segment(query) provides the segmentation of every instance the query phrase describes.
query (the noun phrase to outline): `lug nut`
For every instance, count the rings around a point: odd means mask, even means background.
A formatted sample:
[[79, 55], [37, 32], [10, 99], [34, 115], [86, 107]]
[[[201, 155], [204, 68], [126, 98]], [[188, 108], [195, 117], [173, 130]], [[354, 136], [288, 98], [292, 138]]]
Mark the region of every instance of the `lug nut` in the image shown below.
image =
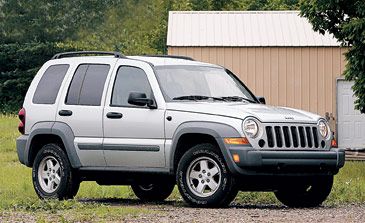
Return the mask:
[[204, 183], [204, 180], [201, 180], [201, 183]]
[[201, 178], [202, 178], [202, 175], [200, 173], [198, 177]]
[[212, 174], [208, 173], [207, 172], [207, 176], [210, 176]]
[[210, 180], [209, 179], [206, 180], [209, 184]]
[[206, 173], [206, 171], [204, 170], [201, 172]]

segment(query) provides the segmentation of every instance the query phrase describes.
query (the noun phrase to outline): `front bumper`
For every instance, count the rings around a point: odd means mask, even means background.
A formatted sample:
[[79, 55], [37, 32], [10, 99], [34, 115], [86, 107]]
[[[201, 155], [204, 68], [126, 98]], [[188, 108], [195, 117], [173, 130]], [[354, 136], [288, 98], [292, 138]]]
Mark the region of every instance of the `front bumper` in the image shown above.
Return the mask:
[[340, 168], [344, 166], [345, 160], [345, 154], [344, 150], [338, 149], [332, 149], [328, 151], [315, 151], [301, 150], [297, 151], [289, 150], [291, 151], [281, 150], [264, 150], [266, 151], [255, 150], [251, 148], [231, 148], [229, 150], [231, 154], [231, 158], [235, 154], [239, 156], [239, 161], [234, 163], [238, 173], [251, 175], [262, 174], [267, 174], [271, 175], [276, 174], [290, 174], [294, 175], [307, 174], [311, 175], [316, 174], [336, 174]]

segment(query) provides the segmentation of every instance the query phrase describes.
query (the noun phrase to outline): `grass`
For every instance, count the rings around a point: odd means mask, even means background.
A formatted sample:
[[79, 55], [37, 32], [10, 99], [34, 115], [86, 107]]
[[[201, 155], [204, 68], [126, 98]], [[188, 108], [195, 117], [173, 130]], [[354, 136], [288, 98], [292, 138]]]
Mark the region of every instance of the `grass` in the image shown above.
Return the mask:
[[[133, 205], [128, 205], [128, 202], [120, 206], [111, 205], [107, 202], [82, 202], [82, 200], [91, 199], [103, 199], [107, 198], [120, 199], [136, 199], [130, 188], [126, 186], [100, 186], [93, 182], [83, 182], [76, 198], [70, 201], [40, 201], [37, 197], [33, 189], [31, 178], [31, 169], [20, 164], [17, 157], [15, 147], [15, 140], [18, 136], [17, 127], [18, 121], [15, 116], [8, 116], [0, 115], [0, 214], [5, 211], [12, 212], [32, 213], [41, 222], [50, 220], [50, 215], [52, 221], [72, 221], [106, 221], [118, 219], [122, 219], [126, 216], [132, 216], [153, 211]], [[365, 162], [347, 162], [345, 166], [335, 178], [335, 182], [333, 190], [326, 202], [329, 205], [335, 205], [347, 203], [365, 203]], [[242, 204], [277, 204], [278, 202], [272, 193], [252, 192], [240, 192], [235, 201]], [[170, 197], [169, 200], [181, 200], [181, 198], [176, 189]]]

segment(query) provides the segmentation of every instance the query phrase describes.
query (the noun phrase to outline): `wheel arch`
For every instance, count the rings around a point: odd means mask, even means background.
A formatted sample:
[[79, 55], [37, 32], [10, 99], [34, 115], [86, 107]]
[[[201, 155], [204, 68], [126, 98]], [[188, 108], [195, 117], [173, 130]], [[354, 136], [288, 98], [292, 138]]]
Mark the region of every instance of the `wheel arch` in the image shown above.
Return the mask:
[[211, 142], [216, 144], [220, 150], [225, 160], [228, 167], [231, 172], [236, 172], [233, 161], [224, 142], [224, 138], [229, 137], [241, 137], [238, 131], [234, 128], [226, 124], [213, 122], [185, 122], [178, 127], [173, 135], [170, 155], [169, 160], [169, 166], [171, 174], [175, 174], [176, 169], [179, 161], [184, 153], [193, 145], [206, 142]]
[[73, 168], [81, 167], [81, 163], [77, 155], [76, 150], [74, 144], [74, 135], [72, 130], [67, 124], [58, 122], [41, 122], [35, 124], [32, 128], [31, 132], [27, 141], [25, 151], [25, 165], [31, 168], [36, 155], [40, 149], [39, 147], [48, 143], [56, 143], [61, 144]]

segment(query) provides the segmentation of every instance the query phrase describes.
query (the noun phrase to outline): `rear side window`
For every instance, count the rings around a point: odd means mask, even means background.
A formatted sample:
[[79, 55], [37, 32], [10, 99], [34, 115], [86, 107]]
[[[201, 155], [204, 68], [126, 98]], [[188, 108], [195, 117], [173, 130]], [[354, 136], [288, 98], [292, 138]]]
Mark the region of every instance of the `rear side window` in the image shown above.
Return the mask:
[[128, 101], [129, 93], [134, 92], [145, 93], [148, 98], [152, 98], [152, 90], [145, 72], [139, 68], [127, 66], [121, 66], [118, 70], [113, 89], [111, 105], [114, 106], [119, 106], [134, 107], [134, 105], [129, 104]]
[[71, 105], [79, 105], [100, 106], [105, 83], [110, 67], [109, 65], [99, 64], [82, 64], [76, 69], [74, 76], [70, 85], [66, 99], [66, 104]]
[[53, 65], [47, 68], [39, 82], [34, 95], [33, 100], [32, 100], [34, 104], [54, 104], [58, 94], [60, 87], [67, 72], [69, 67], [69, 65], [63, 64], [61, 65]]

